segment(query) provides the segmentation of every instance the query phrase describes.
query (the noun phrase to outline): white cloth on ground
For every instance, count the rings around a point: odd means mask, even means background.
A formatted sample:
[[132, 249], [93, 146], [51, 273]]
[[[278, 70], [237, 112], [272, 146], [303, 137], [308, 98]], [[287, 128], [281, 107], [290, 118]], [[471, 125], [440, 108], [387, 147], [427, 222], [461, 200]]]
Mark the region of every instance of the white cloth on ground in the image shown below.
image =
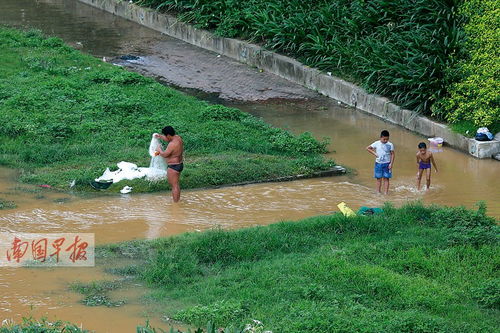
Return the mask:
[[112, 172], [108, 167], [100, 177], [95, 179], [96, 182], [103, 181], [108, 181], [112, 180], [115, 183], [125, 180], [130, 180], [142, 178], [145, 178], [150, 181], [159, 180], [166, 177], [167, 173], [167, 165], [163, 157], [159, 156], [154, 156], [154, 153], [160, 143], [159, 139], [155, 138], [155, 134], [153, 134], [149, 149], [149, 154], [151, 155], [151, 159], [149, 168], [145, 167], [139, 167], [133, 163], [122, 161], [117, 164], [118, 170]]

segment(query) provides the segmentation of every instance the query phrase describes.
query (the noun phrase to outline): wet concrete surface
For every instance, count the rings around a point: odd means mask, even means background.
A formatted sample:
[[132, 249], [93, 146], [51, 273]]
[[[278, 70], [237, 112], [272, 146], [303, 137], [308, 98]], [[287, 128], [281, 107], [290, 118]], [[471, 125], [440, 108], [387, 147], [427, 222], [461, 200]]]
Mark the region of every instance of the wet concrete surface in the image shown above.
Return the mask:
[[233, 101], [264, 101], [282, 99], [305, 100], [319, 97], [317, 94], [303, 87], [269, 73], [248, 66], [231, 59], [203, 49], [197, 48], [186, 43], [166, 36], [165, 40], [155, 43], [145, 55], [141, 55], [140, 60], [125, 61], [119, 58], [110, 59], [114, 63], [119, 64], [145, 75], [154, 77], [160, 81], [177, 87], [200, 90], [206, 93], [216, 95], [219, 99]]
[[[302, 100], [317, 97], [317, 93], [272, 74], [260, 71], [256, 68], [252, 68], [224, 56], [194, 46], [84, 4], [77, 1], [51, 0], [1, 0], [0, 5], [0, 23], [19, 28], [37, 28], [48, 34], [58, 36], [74, 47], [110, 62], [115, 62], [140, 73], [157, 78], [163, 82], [181, 88], [194, 89], [213, 95], [223, 100], [254, 101], [263, 101], [277, 99], [289, 99]], [[127, 62], [118, 58], [124, 55], [140, 56], [140, 61]]]

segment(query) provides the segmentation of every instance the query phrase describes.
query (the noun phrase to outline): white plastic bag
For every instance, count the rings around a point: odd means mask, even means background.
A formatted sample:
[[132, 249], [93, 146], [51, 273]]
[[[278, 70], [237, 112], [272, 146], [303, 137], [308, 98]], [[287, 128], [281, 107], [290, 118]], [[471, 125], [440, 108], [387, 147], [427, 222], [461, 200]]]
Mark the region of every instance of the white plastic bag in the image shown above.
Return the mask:
[[152, 139], [149, 148], [149, 153], [151, 157], [155, 157], [156, 156], [155, 153], [157, 150], [158, 146], [162, 145], [159, 139], [154, 136], [159, 134], [158, 133], [154, 133], [152, 137]]

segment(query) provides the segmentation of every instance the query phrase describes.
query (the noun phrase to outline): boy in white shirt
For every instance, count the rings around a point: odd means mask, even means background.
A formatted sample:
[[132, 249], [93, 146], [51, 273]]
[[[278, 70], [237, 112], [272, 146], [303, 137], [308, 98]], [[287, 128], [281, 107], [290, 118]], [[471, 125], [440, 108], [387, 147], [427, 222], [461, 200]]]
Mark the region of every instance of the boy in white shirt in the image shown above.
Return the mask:
[[376, 141], [367, 147], [366, 146], [366, 150], [376, 157], [375, 165], [374, 170], [374, 177], [377, 181], [377, 189], [378, 193], [381, 193], [382, 183], [384, 188], [384, 194], [388, 194], [390, 182], [390, 178], [392, 178], [392, 169], [395, 155], [394, 150], [394, 146], [389, 140], [389, 133], [387, 130], [383, 130], [380, 136], [380, 140]]

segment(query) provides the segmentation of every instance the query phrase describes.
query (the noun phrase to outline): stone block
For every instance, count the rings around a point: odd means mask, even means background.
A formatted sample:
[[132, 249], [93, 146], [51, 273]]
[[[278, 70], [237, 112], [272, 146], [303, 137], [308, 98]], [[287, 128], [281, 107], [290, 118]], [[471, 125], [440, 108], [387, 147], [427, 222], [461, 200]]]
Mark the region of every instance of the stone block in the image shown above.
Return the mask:
[[469, 139], [469, 153], [475, 157], [480, 159], [485, 158], [491, 158], [496, 154], [500, 153], [500, 141], [495, 140], [489, 141], [478, 141], [474, 139]]

